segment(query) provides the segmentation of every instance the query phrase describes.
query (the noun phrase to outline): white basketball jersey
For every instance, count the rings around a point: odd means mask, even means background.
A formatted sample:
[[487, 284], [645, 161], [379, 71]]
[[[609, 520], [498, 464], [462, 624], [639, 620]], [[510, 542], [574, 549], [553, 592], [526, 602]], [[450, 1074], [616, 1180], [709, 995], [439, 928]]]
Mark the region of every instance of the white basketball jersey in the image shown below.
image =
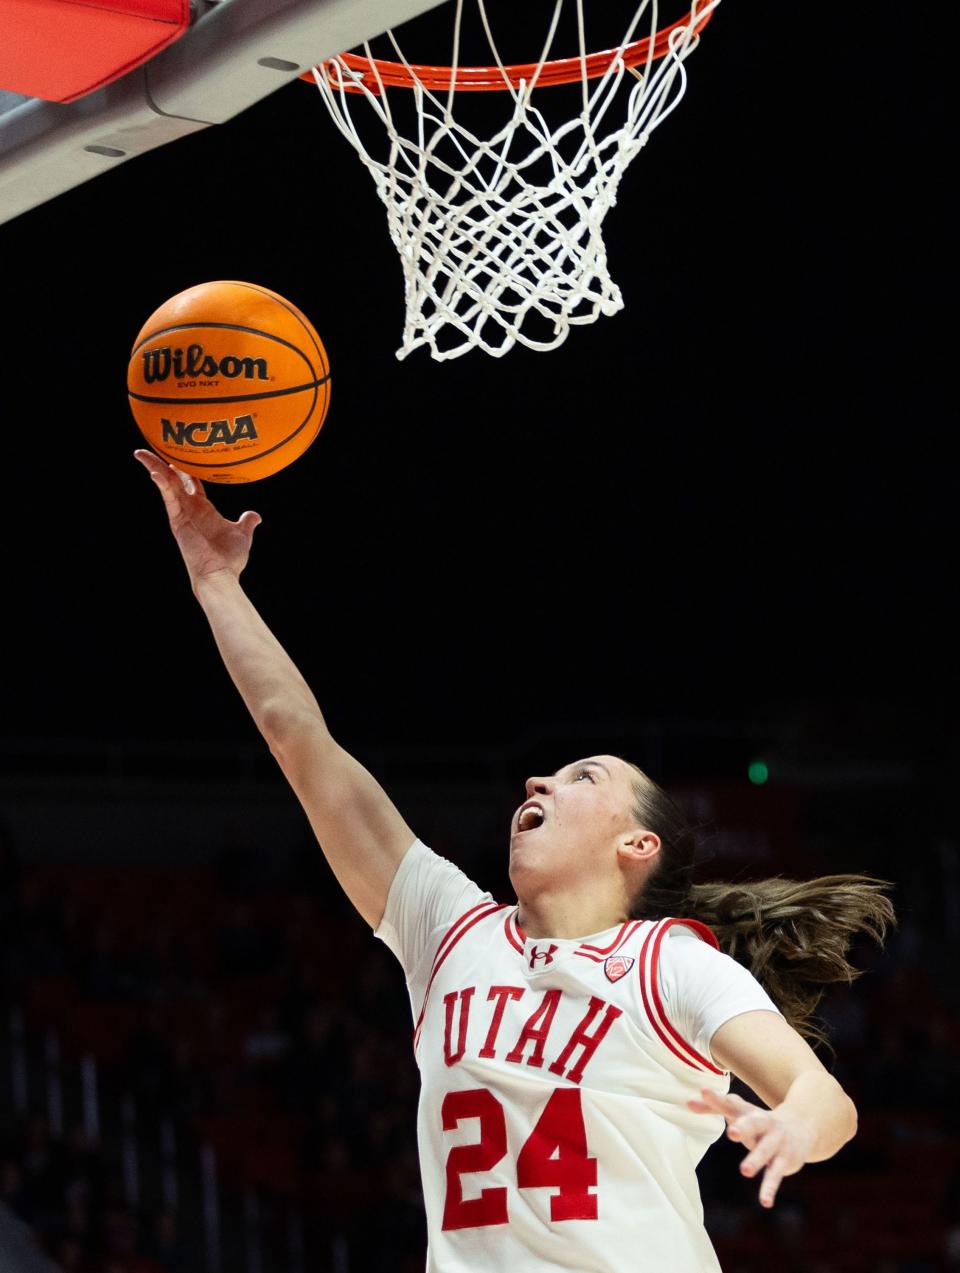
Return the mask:
[[[710, 930], [691, 920], [630, 921], [584, 939], [528, 938], [519, 926], [517, 906], [498, 904], [449, 863], [416, 842], [401, 864], [378, 932], [405, 966], [415, 1022], [414, 1045], [422, 1081], [418, 1131], [429, 1239], [428, 1270], [445, 1273], [536, 1273], [563, 1268], [585, 1273], [717, 1273], [720, 1267], [704, 1228], [695, 1165], [725, 1128], [722, 1117], [690, 1113], [685, 1104], [704, 1087], [726, 1093], [730, 1077], [681, 1035], [674, 1022], [685, 1015], [667, 1003], [660, 969], [665, 948], [702, 946], [734, 969], [723, 1017], [758, 1008], [777, 1010], [748, 972], [718, 953]], [[687, 941], [670, 940], [681, 927]]]

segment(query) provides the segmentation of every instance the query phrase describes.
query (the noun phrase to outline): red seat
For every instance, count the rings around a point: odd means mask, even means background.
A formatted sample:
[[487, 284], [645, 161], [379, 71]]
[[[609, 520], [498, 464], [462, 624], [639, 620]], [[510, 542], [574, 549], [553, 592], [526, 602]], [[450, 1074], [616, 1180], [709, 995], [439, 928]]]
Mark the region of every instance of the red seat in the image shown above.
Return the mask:
[[279, 1193], [290, 1195], [298, 1193], [301, 1186], [301, 1173], [299, 1163], [299, 1146], [307, 1124], [301, 1119], [272, 1112], [264, 1114], [237, 1111], [229, 1115], [201, 1117], [195, 1120], [195, 1129], [200, 1138], [210, 1143], [216, 1151], [219, 1178], [235, 1185], [267, 1185]]
[[40, 1030], [48, 1026], [58, 1026], [69, 1012], [79, 993], [77, 985], [72, 978], [61, 976], [33, 977], [27, 982], [24, 995], [27, 1025], [32, 1029]]
[[95, 1056], [100, 1064], [110, 1064], [123, 1058], [131, 1034], [144, 1023], [145, 1009], [138, 1004], [105, 1002], [80, 998], [61, 1022], [61, 1035], [66, 1056], [77, 1057], [89, 1053]]
[[96, 5], [79, 0], [0, 0], [0, 28], [5, 36], [0, 43], [0, 88], [37, 98], [61, 102], [72, 101], [106, 85], [157, 54], [180, 36], [189, 24], [189, 0], [97, 0]]

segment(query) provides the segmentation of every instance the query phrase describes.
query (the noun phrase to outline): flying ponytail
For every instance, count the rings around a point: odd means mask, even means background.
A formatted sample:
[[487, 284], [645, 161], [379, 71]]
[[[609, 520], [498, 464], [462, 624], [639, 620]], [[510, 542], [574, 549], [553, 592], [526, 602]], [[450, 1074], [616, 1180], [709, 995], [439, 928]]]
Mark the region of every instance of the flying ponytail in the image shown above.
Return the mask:
[[804, 881], [776, 878], [747, 883], [691, 883], [696, 845], [694, 832], [676, 803], [635, 765], [635, 816], [661, 839], [659, 865], [632, 904], [632, 918], [688, 917], [701, 921], [712, 929], [723, 951], [751, 970], [795, 1030], [811, 1041], [830, 1043], [813, 1015], [828, 985], [838, 982], [851, 983], [861, 973], [846, 958], [853, 940], [861, 932], [882, 946], [889, 926], [896, 923], [893, 906], [885, 894], [889, 883], [861, 874], [837, 874]]

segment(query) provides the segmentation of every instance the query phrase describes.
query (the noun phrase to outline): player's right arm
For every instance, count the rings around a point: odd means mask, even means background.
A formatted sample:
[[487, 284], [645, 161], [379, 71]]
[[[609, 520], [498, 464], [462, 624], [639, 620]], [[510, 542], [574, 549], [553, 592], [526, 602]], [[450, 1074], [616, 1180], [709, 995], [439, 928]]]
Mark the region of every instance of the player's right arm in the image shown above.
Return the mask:
[[203, 609], [228, 672], [305, 811], [334, 874], [357, 910], [374, 929], [379, 926], [395, 871], [416, 837], [374, 777], [332, 738], [312, 691], [242, 589], [238, 578], [247, 562], [253, 533], [261, 517], [248, 511], [235, 523], [225, 520], [207, 499], [200, 482], [168, 466], [147, 450], [135, 452], [161, 491], [172, 530], [186, 564], [193, 591]]

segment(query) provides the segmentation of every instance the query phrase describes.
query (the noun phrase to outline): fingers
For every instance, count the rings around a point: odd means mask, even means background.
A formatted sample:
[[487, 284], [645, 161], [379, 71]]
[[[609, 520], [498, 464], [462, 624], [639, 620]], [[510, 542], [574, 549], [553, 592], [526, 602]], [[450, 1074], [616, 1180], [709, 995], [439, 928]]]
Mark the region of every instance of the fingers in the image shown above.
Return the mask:
[[202, 482], [191, 475], [163, 461], [152, 452], [144, 449], [138, 449], [133, 454], [147, 470], [159, 489], [167, 510], [173, 530], [178, 533], [188, 522], [206, 536], [218, 533], [218, 529], [234, 526], [250, 537], [262, 520], [261, 515], [253, 510], [245, 511], [236, 522], [227, 522], [219, 514], [207, 498]]
[[151, 452], [144, 449], [139, 449], [134, 452], [135, 457], [144, 466], [158, 487], [171, 517], [177, 516], [185, 511], [184, 495], [199, 502], [206, 499], [201, 483], [190, 475], [164, 462]]
[[786, 1170], [786, 1161], [777, 1155], [766, 1169], [759, 1196], [760, 1204], [768, 1208], [773, 1206], [777, 1192]]
[[768, 1208], [773, 1206], [778, 1189], [785, 1175], [792, 1174], [802, 1165], [789, 1152], [782, 1127], [774, 1125], [763, 1134], [740, 1165], [740, 1172], [749, 1179], [764, 1170], [759, 1196], [760, 1204]]
[[180, 497], [184, 492], [180, 483], [173, 479], [173, 470], [150, 452], [138, 449], [134, 454], [147, 470], [151, 478], [158, 487], [171, 520], [179, 516], [182, 510]]
[[730, 1140], [747, 1144], [752, 1150], [761, 1137], [770, 1129], [770, 1111], [762, 1109], [733, 1094], [720, 1094], [707, 1089], [701, 1089], [702, 1101], [691, 1100], [686, 1103], [694, 1113], [721, 1113], [727, 1121], [727, 1135]]
[[730, 1140], [745, 1143], [752, 1149], [770, 1128], [770, 1111], [755, 1110], [747, 1114], [739, 1117], [728, 1124], [727, 1135]]
[[752, 1150], [741, 1163], [739, 1171], [746, 1176], [752, 1176], [775, 1157], [780, 1146], [780, 1138], [775, 1130], [771, 1130], [758, 1141]]
[[763, 1182], [760, 1186], [760, 1207], [772, 1207], [782, 1180], [787, 1175], [793, 1175], [787, 1156], [777, 1152], [779, 1143], [776, 1137], [764, 1137], [763, 1141], [740, 1163], [740, 1171], [746, 1176], [754, 1176], [761, 1168], [765, 1167]]
[[762, 1138], [752, 1151], [741, 1163], [740, 1170], [745, 1177], [753, 1177], [761, 1168], [766, 1168], [759, 1193], [759, 1202], [765, 1207], [771, 1207], [788, 1165], [785, 1157], [777, 1152], [780, 1145], [780, 1137], [775, 1133], [770, 1133]]
[[203, 494], [203, 489], [201, 483], [190, 475], [162, 461], [152, 452], [145, 449], [134, 450], [134, 456], [160, 484], [171, 479], [174, 474], [178, 478], [185, 492], [189, 495]]
[[720, 1098], [708, 1089], [701, 1089], [701, 1099], [691, 1099], [687, 1101], [688, 1108], [697, 1113], [723, 1113], [720, 1103]]
[[134, 455], [143, 466], [152, 472], [161, 468], [167, 468], [151, 451], [141, 448], [134, 451]]
[[722, 1095], [707, 1089], [701, 1089], [701, 1100], [688, 1100], [687, 1105], [691, 1111], [699, 1113], [721, 1113], [728, 1120], [727, 1135], [729, 1139], [747, 1144], [751, 1151], [743, 1160], [740, 1167], [741, 1173], [749, 1178], [764, 1170], [759, 1197], [760, 1204], [768, 1208], [773, 1206], [779, 1187], [785, 1175], [792, 1174], [801, 1168], [804, 1159], [793, 1152], [785, 1135], [782, 1124], [778, 1124], [771, 1111], [762, 1109], [733, 1094]]
[[734, 1094], [721, 1094], [706, 1088], [701, 1088], [701, 1101], [692, 1100], [687, 1102], [689, 1108], [700, 1113], [706, 1112], [723, 1114], [728, 1121], [739, 1117], [745, 1114], [757, 1111], [758, 1107], [751, 1104]]

